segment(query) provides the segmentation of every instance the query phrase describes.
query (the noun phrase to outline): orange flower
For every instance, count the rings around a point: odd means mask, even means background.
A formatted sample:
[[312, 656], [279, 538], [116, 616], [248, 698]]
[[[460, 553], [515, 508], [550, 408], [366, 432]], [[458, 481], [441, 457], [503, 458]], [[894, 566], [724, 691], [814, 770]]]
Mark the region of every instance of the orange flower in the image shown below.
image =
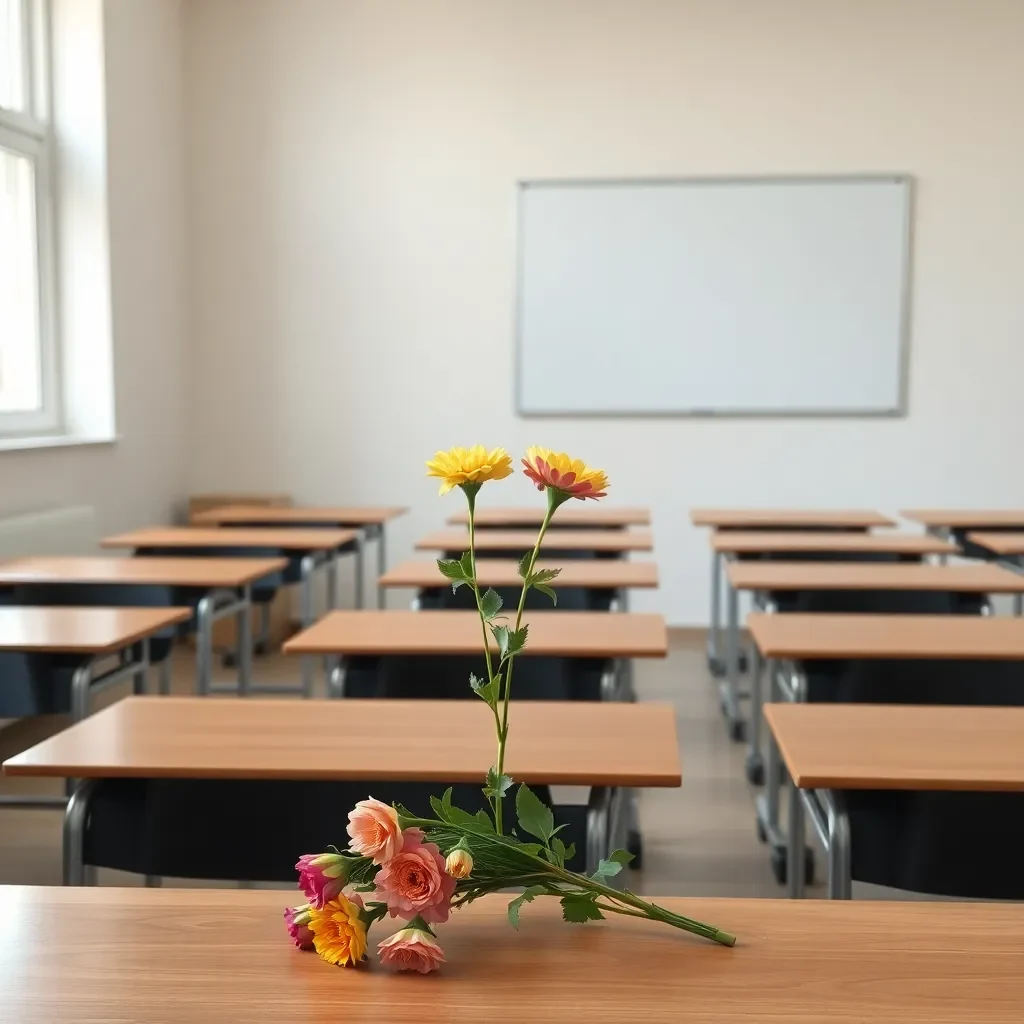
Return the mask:
[[322, 909], [310, 907], [308, 926], [313, 936], [313, 946], [322, 959], [332, 964], [342, 966], [354, 966], [365, 958], [367, 946], [366, 926], [362, 917], [361, 900], [356, 896], [349, 898], [340, 892], [335, 898], [325, 903]]
[[557, 453], [545, 448], [531, 446], [522, 461], [525, 473], [537, 486], [538, 490], [552, 488], [567, 496], [583, 500], [587, 498], [597, 499], [605, 496], [609, 481], [603, 471], [590, 468], [581, 460], [571, 458], [565, 453]]

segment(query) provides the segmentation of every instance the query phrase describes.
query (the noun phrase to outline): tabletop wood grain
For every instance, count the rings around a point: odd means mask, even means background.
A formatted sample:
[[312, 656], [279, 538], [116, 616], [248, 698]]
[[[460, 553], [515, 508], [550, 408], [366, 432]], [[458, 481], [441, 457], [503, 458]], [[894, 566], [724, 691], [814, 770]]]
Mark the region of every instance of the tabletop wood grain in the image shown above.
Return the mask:
[[408, 509], [401, 507], [297, 506], [255, 506], [231, 505], [206, 510], [195, 514], [192, 518], [193, 524], [215, 526], [222, 524], [242, 523], [259, 526], [319, 523], [341, 527], [354, 526], [381, 525], [406, 513]]
[[967, 535], [968, 540], [999, 555], [1010, 556], [1018, 556], [1024, 554], [1024, 532], [972, 532]]
[[[548, 583], [555, 588], [574, 587], [600, 589], [641, 588], [656, 588], [658, 584], [658, 565], [652, 561], [598, 560], [568, 560], [560, 567], [539, 560], [537, 569], [560, 568], [560, 574]], [[448, 586], [448, 582], [437, 567], [436, 561], [409, 560], [391, 568], [377, 582], [384, 587], [412, 587], [420, 589]], [[476, 563], [476, 578], [481, 587], [519, 587], [523, 583], [515, 560], [479, 558]]]
[[357, 970], [331, 969], [314, 954], [293, 949], [284, 932], [280, 913], [290, 894], [272, 891], [0, 887], [0, 1004], [11, 1024], [78, 1024], [101, 1021], [122, 1024], [292, 1024], [440, 1024], [520, 1020], [541, 1024], [618, 1024], [632, 1021], [713, 1024], [979, 1024], [1019, 1024], [1024, 1003], [1024, 914], [1013, 904], [692, 899], [666, 898], [657, 901], [675, 912], [711, 922], [740, 936], [735, 948], [718, 947], [656, 924], [624, 918], [571, 927], [561, 922], [557, 905], [540, 899], [523, 909], [518, 932], [506, 923], [507, 896], [487, 896], [457, 912], [438, 931], [448, 962], [433, 976], [393, 975], [376, 964], [375, 945], [397, 926], [382, 922], [370, 932], [371, 964]]
[[[5, 774], [89, 778], [125, 777], [416, 781], [481, 783], [494, 758], [493, 718], [483, 701], [355, 700], [224, 700], [183, 697], [130, 697], [109, 706], [4, 762]], [[542, 784], [650, 786], [679, 786], [681, 775], [674, 709], [669, 705], [654, 703], [512, 701], [505, 770], [519, 781]]]
[[901, 511], [900, 515], [906, 519], [919, 523], [928, 528], [977, 529], [994, 528], [1017, 528], [1024, 529], [1024, 509], [914, 509]]
[[0, 587], [33, 584], [141, 584], [209, 588], [220, 587], [240, 587], [285, 568], [288, 564], [285, 558], [207, 558], [147, 557], [125, 558], [111, 556], [57, 557], [36, 556], [0, 563]]
[[854, 590], [927, 590], [966, 593], [1024, 593], [1024, 576], [995, 565], [939, 565], [917, 564], [845, 563], [734, 562], [727, 567], [728, 577], [733, 586], [741, 590], [772, 591]]
[[988, 660], [993, 659], [1024, 659], [1024, 618], [962, 615], [773, 614], [755, 613], [748, 617], [747, 623], [754, 640], [764, 657], [775, 659], [919, 658]]
[[286, 551], [330, 551], [352, 543], [359, 537], [356, 530], [281, 528], [238, 528], [227, 530], [212, 528], [168, 527], [149, 527], [105, 538], [100, 545], [105, 548], [134, 549], [150, 547], [171, 548], [265, 548]]
[[[561, 526], [605, 528], [620, 528], [630, 526], [648, 526], [651, 522], [650, 509], [635, 507], [620, 507], [599, 505], [595, 507], [569, 507], [563, 506], [558, 509], [552, 522], [554, 528]], [[540, 526], [546, 512], [544, 503], [529, 507], [477, 508], [475, 515], [476, 525], [480, 527], [519, 527]], [[452, 525], [464, 525], [468, 523], [468, 511], [463, 510], [450, 516], [446, 521]]]
[[970, 707], [805, 703], [765, 705], [765, 715], [791, 774], [800, 788], [1024, 791], [1024, 707]]
[[[363, 610], [333, 610], [309, 628], [289, 639], [282, 648], [287, 655], [473, 654], [482, 653], [481, 624], [476, 612], [452, 610]], [[667, 656], [668, 642], [665, 620], [658, 614], [554, 611], [526, 612], [522, 621], [530, 627], [524, 655], [599, 658]]]
[[750, 553], [880, 553], [917, 555], [938, 554], [957, 554], [959, 550], [956, 545], [929, 535], [904, 533], [830, 532], [783, 532], [761, 531], [747, 532], [726, 530], [713, 532], [709, 538], [714, 551], [737, 554]]
[[826, 527], [838, 529], [863, 529], [894, 526], [896, 521], [873, 510], [856, 509], [755, 509], [696, 508], [689, 511], [692, 525], [731, 528], [757, 528]]
[[116, 652], [146, 637], [190, 618], [193, 612], [187, 608], [133, 608], [0, 606], [0, 650], [24, 652], [63, 652], [96, 655]]
[[[649, 530], [561, 530], [552, 529], [547, 532], [541, 550], [620, 552], [653, 550], [653, 536]], [[478, 531], [475, 542], [477, 551], [527, 551], [535, 547], [537, 532], [528, 530], [495, 530]], [[468, 533], [465, 529], [451, 528], [433, 531], [419, 539], [415, 546], [418, 550], [460, 551], [469, 550]]]

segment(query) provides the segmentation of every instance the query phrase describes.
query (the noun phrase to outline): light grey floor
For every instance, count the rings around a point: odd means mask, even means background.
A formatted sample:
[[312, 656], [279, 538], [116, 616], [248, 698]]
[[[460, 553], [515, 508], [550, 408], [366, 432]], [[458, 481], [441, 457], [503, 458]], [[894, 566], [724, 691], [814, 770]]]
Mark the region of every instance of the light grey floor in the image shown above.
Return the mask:
[[[766, 848], [756, 840], [752, 797], [743, 776], [744, 747], [729, 742], [718, 711], [715, 690], [705, 667], [703, 650], [691, 636], [673, 635], [670, 656], [662, 662], [638, 662], [635, 675], [639, 699], [666, 701], [675, 704], [683, 765], [683, 784], [680, 789], [643, 791], [639, 805], [645, 845], [645, 868], [631, 879], [631, 887], [651, 895], [777, 897], [785, 894], [772, 877]], [[60, 884], [61, 816], [59, 812], [0, 809], [0, 884]], [[65, 724], [52, 719], [31, 719], [11, 724], [0, 733], [0, 756], [8, 757]], [[257, 660], [257, 678], [263, 681], [291, 679], [297, 666], [279, 655]], [[190, 693], [193, 679], [193, 653], [182, 647], [175, 656], [174, 690]], [[0, 779], [0, 792], [60, 792], [60, 785], [46, 781]], [[141, 884], [141, 879], [108, 870], [99, 872], [100, 884]], [[822, 895], [824, 890], [815, 886], [807, 894]]]

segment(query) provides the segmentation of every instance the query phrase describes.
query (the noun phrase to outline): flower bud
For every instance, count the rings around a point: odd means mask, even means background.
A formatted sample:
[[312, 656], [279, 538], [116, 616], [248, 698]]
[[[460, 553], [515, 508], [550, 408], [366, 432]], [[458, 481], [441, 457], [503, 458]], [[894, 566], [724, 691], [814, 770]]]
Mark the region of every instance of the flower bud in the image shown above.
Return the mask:
[[445, 867], [448, 874], [452, 877], [458, 879], [465, 879], [471, 874], [474, 864], [472, 855], [468, 849], [460, 846], [450, 852], [445, 861]]

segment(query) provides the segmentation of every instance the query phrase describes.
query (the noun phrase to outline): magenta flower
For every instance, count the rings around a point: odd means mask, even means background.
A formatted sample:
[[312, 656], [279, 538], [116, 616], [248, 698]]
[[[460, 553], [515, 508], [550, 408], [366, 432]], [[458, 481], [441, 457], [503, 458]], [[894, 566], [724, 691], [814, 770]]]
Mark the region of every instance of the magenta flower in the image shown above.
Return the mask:
[[284, 915], [286, 927], [296, 947], [302, 950], [313, 950], [313, 933], [309, 926], [310, 916], [310, 907], [308, 903], [297, 908], [285, 908]]
[[325, 903], [335, 898], [343, 889], [347, 880], [347, 874], [345, 858], [338, 854], [328, 852], [315, 855], [308, 854], [301, 856], [295, 866], [299, 874], [298, 888], [302, 889], [313, 908], [321, 909]]

